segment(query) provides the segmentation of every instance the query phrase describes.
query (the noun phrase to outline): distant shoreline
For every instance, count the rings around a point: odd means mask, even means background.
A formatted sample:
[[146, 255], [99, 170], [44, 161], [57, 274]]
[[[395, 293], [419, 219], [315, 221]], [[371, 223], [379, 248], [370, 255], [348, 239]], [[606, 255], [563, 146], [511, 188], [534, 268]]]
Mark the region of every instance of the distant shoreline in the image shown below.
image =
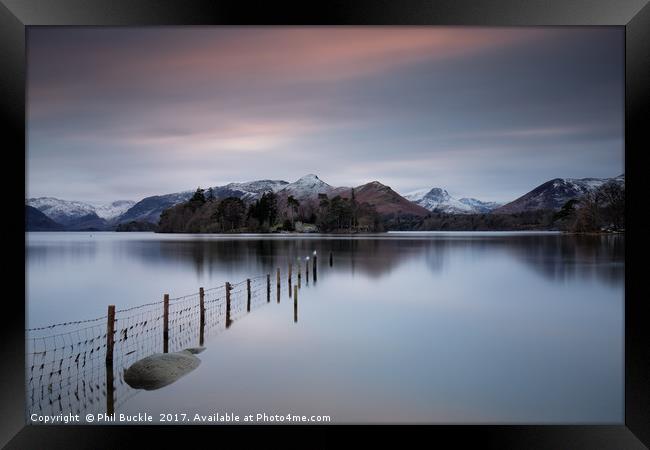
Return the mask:
[[406, 234], [421, 235], [455, 233], [461, 234], [498, 233], [538, 235], [543, 234], [587, 236], [596, 236], [625, 235], [625, 231], [581, 232], [574, 232], [559, 230], [430, 230], [426, 231], [416, 230], [394, 230], [379, 232], [330, 233], [311, 232], [307, 233], [293, 232], [278, 233], [274, 232], [216, 233], [161, 233], [153, 231], [127, 231], [129, 232], [110, 230], [25, 230], [25, 233], [54, 233], [61, 234], [68, 233], [99, 234], [118, 233], [122, 234], [139, 233], [176, 236], [181, 235], [222, 236], [276, 236], [293, 237], [316, 236], [353, 236], [376, 235], [389, 235]]

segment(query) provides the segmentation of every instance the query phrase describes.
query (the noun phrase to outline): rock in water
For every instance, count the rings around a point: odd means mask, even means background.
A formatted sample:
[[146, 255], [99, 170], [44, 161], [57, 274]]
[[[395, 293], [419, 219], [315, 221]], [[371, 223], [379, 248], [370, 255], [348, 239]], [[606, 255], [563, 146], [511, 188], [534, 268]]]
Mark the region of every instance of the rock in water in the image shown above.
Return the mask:
[[198, 367], [201, 361], [195, 354], [200, 353], [205, 348], [189, 348], [182, 351], [173, 353], [157, 353], [144, 358], [136, 362], [125, 371], [124, 378], [127, 384], [134, 389], [155, 390], [171, 384]]

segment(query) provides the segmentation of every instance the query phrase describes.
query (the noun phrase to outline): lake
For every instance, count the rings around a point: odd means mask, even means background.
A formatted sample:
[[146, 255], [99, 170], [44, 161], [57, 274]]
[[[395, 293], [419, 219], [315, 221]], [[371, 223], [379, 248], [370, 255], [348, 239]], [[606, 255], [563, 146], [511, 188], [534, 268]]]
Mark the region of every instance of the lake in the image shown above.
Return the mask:
[[[116, 305], [119, 325], [128, 317], [134, 325], [122, 337], [130, 345], [142, 340], [115, 368], [114, 411], [127, 414], [150, 413], [156, 423], [162, 413], [210, 414], [329, 415], [334, 423], [624, 423], [624, 235], [580, 236], [551, 233], [462, 232], [430, 233], [403, 232], [372, 235], [168, 235], [148, 233], [81, 232], [47, 233], [27, 233], [26, 262], [28, 329], [98, 318], [88, 322], [29, 332], [28, 348], [53, 367], [39, 372], [36, 358], [28, 369], [28, 412], [42, 413], [103, 411], [107, 404], [104, 345], [99, 345], [82, 370], [76, 345], [88, 345], [79, 328], [105, 331], [108, 304]], [[221, 290], [205, 292], [209, 309], [200, 366], [174, 382], [156, 390], [131, 389], [121, 374], [135, 358], [162, 351], [161, 332], [144, 333], [153, 320], [145, 318], [145, 309], [159, 319], [165, 292], [173, 299], [224, 284], [233, 283], [233, 322], [225, 328]], [[173, 312], [193, 324], [171, 322], [172, 351], [198, 346], [198, 295], [178, 300], [189, 308]], [[289, 294], [287, 263], [293, 263], [293, 285], [297, 284], [298, 258], [302, 269], [297, 304]], [[248, 312], [244, 279], [253, 278], [254, 299]], [[37, 351], [40, 340], [54, 342], [55, 353]], [[276, 270], [281, 269], [281, 294], [277, 302]], [[316, 283], [311, 265], [315, 251], [318, 258]], [[271, 293], [267, 296], [266, 274], [271, 274]], [[311, 256], [307, 281], [305, 258]]]

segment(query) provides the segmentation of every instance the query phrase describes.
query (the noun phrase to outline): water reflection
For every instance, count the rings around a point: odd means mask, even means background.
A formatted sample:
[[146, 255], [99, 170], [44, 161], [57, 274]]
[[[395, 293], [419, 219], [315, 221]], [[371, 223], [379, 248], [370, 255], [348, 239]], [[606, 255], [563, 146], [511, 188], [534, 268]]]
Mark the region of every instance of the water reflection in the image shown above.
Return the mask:
[[[206, 412], [216, 404], [244, 413], [253, 408], [283, 409], [334, 414], [337, 421], [507, 422], [514, 417], [532, 421], [615, 421], [622, 417], [622, 386], [624, 236], [577, 236], [546, 234], [404, 234], [373, 236], [179, 236], [127, 233], [98, 233], [93, 240], [81, 233], [35, 234], [28, 239], [28, 295], [30, 327], [101, 316], [109, 303], [124, 311], [117, 319], [115, 366], [105, 367], [102, 347], [106, 334], [106, 319], [83, 324], [85, 332], [46, 342], [35, 336], [30, 342], [28, 399], [34, 411], [167, 411], [171, 405]], [[169, 314], [169, 352], [210, 343], [199, 367], [153, 393], [133, 389], [123, 373], [136, 362], [165, 349], [163, 293], [172, 293]], [[215, 378], [237, 380], [236, 384], [214, 384]], [[175, 298], [196, 291], [180, 304]], [[142, 310], [138, 306], [153, 301], [158, 302]], [[260, 382], [260, 367], [268, 374]], [[313, 405], [322, 405], [323, 411], [312, 411]]]
[[593, 278], [605, 283], [612, 285], [623, 282], [624, 276], [624, 236], [573, 235], [568, 237], [551, 239], [540, 236], [531, 236], [526, 239], [514, 239], [512, 245], [505, 246], [518, 260], [529, 266], [539, 274], [553, 281], [563, 281], [577, 278], [588, 279]]
[[[270, 273], [277, 267], [284, 267], [287, 261], [295, 260], [296, 255], [309, 254], [316, 250], [319, 254], [331, 254], [336, 260], [334, 270], [374, 278], [386, 276], [407, 261], [423, 258], [426, 265], [433, 273], [441, 272], [455, 255], [464, 255], [470, 258], [490, 258], [499, 252], [511, 256], [545, 278], [558, 281], [579, 278], [593, 278], [608, 284], [621, 283], [624, 277], [624, 236], [602, 236], [552, 235], [464, 236], [438, 236], [422, 238], [382, 238], [294, 239], [266, 239], [262, 238], [201, 240], [190, 239], [170, 240], [151, 239], [123, 242], [114, 250], [153, 266], [190, 265], [197, 274], [226, 272], [235, 266], [253, 268], [259, 273]], [[309, 260], [295, 263], [299, 283], [309, 282]], [[37, 249], [38, 257], [45, 258], [48, 252], [58, 251], [51, 247]]]
[[96, 258], [98, 251], [98, 243], [93, 240], [74, 241], [74, 245], [61, 245], [61, 242], [55, 241], [38, 241], [33, 243], [28, 240], [26, 249], [30, 264], [37, 265], [48, 265], [52, 260], [56, 260], [57, 264], [91, 262]]

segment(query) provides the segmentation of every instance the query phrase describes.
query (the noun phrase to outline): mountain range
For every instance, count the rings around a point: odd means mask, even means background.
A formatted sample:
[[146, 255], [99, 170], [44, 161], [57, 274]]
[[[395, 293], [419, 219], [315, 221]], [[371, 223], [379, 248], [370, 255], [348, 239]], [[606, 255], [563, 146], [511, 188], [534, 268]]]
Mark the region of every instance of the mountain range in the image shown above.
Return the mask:
[[[482, 201], [474, 198], [456, 198], [440, 187], [422, 189], [401, 195], [378, 180], [355, 187], [335, 187], [321, 180], [317, 175], [308, 174], [291, 183], [283, 180], [259, 180], [211, 187], [206, 190], [206, 195], [212, 195], [216, 198], [238, 197], [248, 204], [258, 199], [266, 192], [275, 192], [279, 202], [285, 204], [290, 195], [302, 204], [318, 205], [319, 194], [324, 194], [331, 198], [337, 195], [348, 198], [354, 195], [358, 202], [371, 204], [382, 215], [409, 215], [415, 217], [424, 217], [432, 213], [455, 214], [508, 214], [545, 209], [559, 210], [569, 199], [578, 198], [610, 181], [625, 185], [624, 174], [614, 178], [555, 179], [547, 181], [518, 198], [506, 204]], [[157, 223], [163, 210], [186, 201], [193, 197], [194, 189], [181, 192], [147, 197], [139, 201], [120, 200], [104, 204], [92, 204], [84, 202], [63, 200], [51, 197], [29, 198], [25, 204], [32, 208], [26, 210], [27, 230], [46, 229], [59, 230], [114, 229], [117, 225], [129, 222], [144, 222]], [[35, 211], [42, 213], [51, 223], [38, 216]]]
[[503, 205], [495, 202], [486, 202], [473, 198], [465, 198], [457, 199], [451, 196], [445, 189], [435, 187], [429, 190], [425, 189], [410, 192], [404, 195], [405, 198], [419, 205], [432, 212], [438, 212], [454, 214], [466, 214], [487, 213]]
[[507, 214], [544, 209], [551, 209], [555, 210], [560, 209], [568, 200], [579, 198], [584, 195], [597, 189], [607, 182], [613, 182], [623, 186], [625, 185], [625, 176], [623, 174], [613, 178], [586, 178], [580, 179], [566, 178], [568, 179], [557, 178], [546, 182], [538, 186], [529, 192], [509, 203], [495, 209], [493, 213]]

